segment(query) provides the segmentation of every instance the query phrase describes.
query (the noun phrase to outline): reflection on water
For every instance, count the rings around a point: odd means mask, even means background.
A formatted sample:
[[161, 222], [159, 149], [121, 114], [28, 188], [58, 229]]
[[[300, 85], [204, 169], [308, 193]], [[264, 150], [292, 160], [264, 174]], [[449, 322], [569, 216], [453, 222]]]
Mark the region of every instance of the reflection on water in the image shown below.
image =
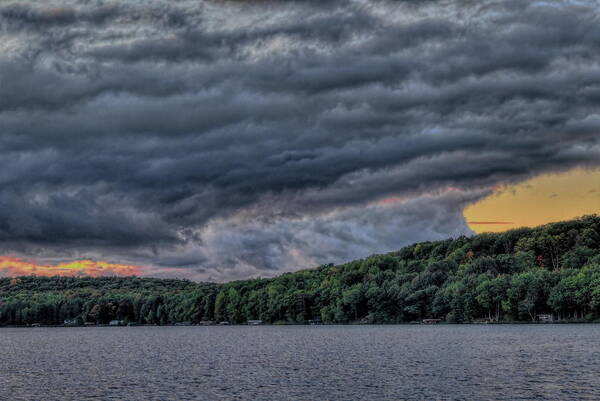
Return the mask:
[[405, 326], [171, 327], [62, 328], [0, 329], [0, 399], [15, 400], [345, 400], [600, 400], [600, 325], [567, 325]]

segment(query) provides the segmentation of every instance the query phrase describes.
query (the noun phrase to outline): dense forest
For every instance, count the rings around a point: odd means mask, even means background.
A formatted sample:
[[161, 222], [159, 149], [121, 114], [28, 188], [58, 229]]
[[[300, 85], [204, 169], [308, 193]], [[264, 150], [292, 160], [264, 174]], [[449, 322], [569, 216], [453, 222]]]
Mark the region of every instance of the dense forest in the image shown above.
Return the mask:
[[203, 321], [243, 323], [250, 319], [259, 319], [269, 323], [304, 323], [310, 320], [320, 320], [325, 323], [394, 323], [420, 321], [426, 318], [442, 319], [449, 322], [496, 321], [536, 321], [542, 313], [560, 320], [595, 320], [600, 318], [600, 216], [587, 216], [575, 220], [493, 234], [486, 234], [415, 244], [391, 253], [372, 256], [340, 265], [324, 265], [313, 269], [284, 274], [273, 279], [257, 279], [218, 284], [134, 277], [78, 278], [55, 277], [51, 278], [34, 277], [0, 278], [0, 325], [61, 324], [68, 318], [82, 324], [88, 322], [104, 324], [114, 319], [141, 324], [170, 324], [186, 321], [197, 323]]

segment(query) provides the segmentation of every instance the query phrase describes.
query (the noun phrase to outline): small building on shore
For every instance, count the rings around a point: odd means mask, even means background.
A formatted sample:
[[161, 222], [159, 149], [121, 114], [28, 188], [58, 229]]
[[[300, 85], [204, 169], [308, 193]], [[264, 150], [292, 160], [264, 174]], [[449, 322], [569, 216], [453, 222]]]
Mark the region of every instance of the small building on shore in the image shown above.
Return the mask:
[[262, 325], [263, 323], [263, 321], [261, 320], [248, 320], [247, 323], [249, 325]]
[[538, 314], [537, 316], [537, 320], [541, 322], [553, 322], [554, 320], [554, 316], [551, 314]]
[[125, 325], [125, 321], [121, 320], [112, 320], [109, 322], [109, 326], [123, 326]]

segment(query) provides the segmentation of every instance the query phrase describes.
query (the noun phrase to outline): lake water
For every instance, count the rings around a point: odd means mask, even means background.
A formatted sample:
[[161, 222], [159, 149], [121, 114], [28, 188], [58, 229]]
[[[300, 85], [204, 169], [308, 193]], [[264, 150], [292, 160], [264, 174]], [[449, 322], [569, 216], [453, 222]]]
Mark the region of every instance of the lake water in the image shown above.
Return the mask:
[[304, 400], [600, 400], [600, 325], [460, 325], [404, 326], [360, 326], [160, 327], [0, 329], [0, 400], [18, 400]]

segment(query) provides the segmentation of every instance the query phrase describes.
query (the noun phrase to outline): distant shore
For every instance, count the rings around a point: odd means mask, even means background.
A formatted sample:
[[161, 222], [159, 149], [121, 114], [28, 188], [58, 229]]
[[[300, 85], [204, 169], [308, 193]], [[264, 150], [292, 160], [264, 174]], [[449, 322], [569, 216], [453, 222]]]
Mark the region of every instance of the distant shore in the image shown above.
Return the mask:
[[461, 323], [445, 322], [440, 322], [435, 324], [418, 322], [386, 323], [328, 323], [315, 325], [298, 323], [266, 323], [257, 325], [247, 324], [228, 324], [224, 325], [218, 324], [207, 325], [203, 324], [167, 324], [163, 325], [151, 324], [116, 325], [104, 324], [82, 325], [45, 325], [41, 324], [23, 325], [8, 325], [0, 326], [0, 329], [11, 328], [28, 328], [32, 329], [39, 328], [114, 328], [147, 327], [246, 327], [267, 326], [271, 327], [290, 326], [306, 327], [307, 326], [450, 326], [467, 326], [471, 325], [475, 326], [486, 325], [562, 325], [566, 324], [570, 325], [583, 324], [600, 324], [598, 320], [591, 321], [581, 320], [576, 321], [572, 320], [560, 320], [562, 321], [544, 322], [507, 321], [497, 322], [465, 322]]
[[390, 253], [371, 256], [340, 265], [328, 264], [267, 279], [249, 279], [219, 284], [141, 277], [24, 277], [0, 278], [0, 325], [23, 326], [29, 324], [59, 325], [106, 324], [120, 326], [128, 323], [157, 325], [270, 324], [329, 324], [418, 323], [441, 324], [445, 323], [520, 324], [535, 322], [568, 324], [600, 321], [600, 216], [587, 216], [577, 219], [538, 227], [414, 244]]

